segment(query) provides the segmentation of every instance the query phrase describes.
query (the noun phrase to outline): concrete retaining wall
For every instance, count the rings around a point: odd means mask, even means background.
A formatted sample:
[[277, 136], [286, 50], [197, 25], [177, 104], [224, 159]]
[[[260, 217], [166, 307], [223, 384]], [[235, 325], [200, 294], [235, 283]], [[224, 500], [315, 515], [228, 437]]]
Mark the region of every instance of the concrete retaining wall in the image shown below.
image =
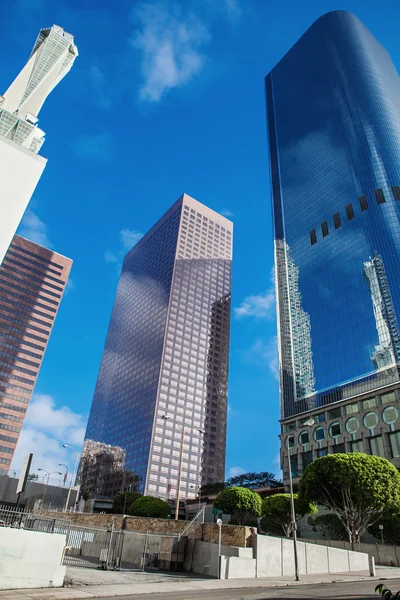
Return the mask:
[[54, 534], [3, 527], [0, 530], [0, 590], [11, 589], [58, 587], [63, 586], [66, 568], [61, 565], [66, 538], [64, 534]]
[[[355, 544], [355, 551], [368, 554], [368, 555], [373, 556], [377, 565], [392, 566], [400, 567], [400, 547], [387, 545], [366, 543], [363, 542]], [[315, 544], [319, 546], [327, 546], [331, 548], [335, 548], [347, 550], [351, 550], [352, 547], [350, 542], [342, 540], [312, 539], [307, 539], [303, 538], [303, 540], [310, 544]]]
[[[128, 531], [140, 532], [159, 533], [171, 535], [176, 535], [183, 532], [188, 526], [190, 522], [181, 520], [177, 521], [170, 519], [160, 519], [107, 514], [89, 513], [62, 513], [45, 511], [46, 516], [56, 517], [60, 519], [64, 518], [70, 520], [75, 524], [87, 527], [109, 527], [113, 524], [116, 529], [124, 529]], [[222, 525], [222, 543], [227, 545], [244, 547], [250, 546], [251, 528], [231, 525]], [[217, 525], [208, 523], [202, 524], [192, 524], [185, 534], [188, 538], [194, 538], [209, 542], [218, 543], [219, 529]]]
[[[300, 541], [297, 545], [299, 569], [300, 574], [315, 574], [369, 571], [368, 554], [325, 546], [321, 547], [311, 543], [305, 543]], [[252, 541], [254, 552], [254, 556], [257, 562], [256, 577], [274, 577], [295, 575], [293, 543], [292, 539], [278, 538], [261, 535], [252, 535]]]

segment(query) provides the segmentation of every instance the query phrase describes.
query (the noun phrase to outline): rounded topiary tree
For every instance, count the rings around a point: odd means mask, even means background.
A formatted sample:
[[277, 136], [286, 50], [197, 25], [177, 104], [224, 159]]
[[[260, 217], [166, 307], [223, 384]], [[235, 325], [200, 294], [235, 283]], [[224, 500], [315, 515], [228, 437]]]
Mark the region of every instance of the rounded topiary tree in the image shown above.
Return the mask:
[[171, 514], [171, 508], [168, 503], [161, 499], [150, 496], [142, 496], [133, 502], [129, 510], [129, 514], [133, 516], [147, 517], [162, 518], [169, 518]]
[[354, 453], [342, 454], [338, 453], [325, 456], [317, 459], [307, 466], [299, 484], [299, 498], [306, 501], [314, 502], [327, 508], [338, 517], [345, 528], [351, 542], [358, 542], [367, 527], [373, 524], [380, 518], [384, 511], [397, 508], [400, 504], [400, 475], [396, 468], [386, 459], [361, 453]]
[[[290, 537], [292, 533], [292, 520], [291, 513], [290, 494], [283, 493], [272, 495], [264, 499], [262, 505], [262, 513], [263, 517], [261, 521], [261, 528], [267, 533], [274, 535]], [[296, 522], [307, 514], [316, 514], [318, 510], [315, 503], [304, 501], [299, 501], [298, 494], [294, 494], [294, 498], [295, 516]]]
[[222, 511], [223, 513], [232, 515], [233, 519], [240, 525], [244, 525], [250, 518], [260, 516], [262, 503], [261, 497], [251, 489], [233, 486], [225, 489], [219, 493], [214, 503], [214, 507]]

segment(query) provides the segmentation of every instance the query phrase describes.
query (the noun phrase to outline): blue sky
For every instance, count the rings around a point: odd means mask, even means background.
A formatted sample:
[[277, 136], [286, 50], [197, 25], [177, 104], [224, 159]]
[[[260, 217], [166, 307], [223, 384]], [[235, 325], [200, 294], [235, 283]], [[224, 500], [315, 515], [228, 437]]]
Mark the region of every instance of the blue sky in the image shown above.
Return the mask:
[[20, 229], [21, 234], [74, 259], [70, 286], [60, 309], [13, 465], [17, 469], [28, 450], [35, 453], [34, 467], [57, 469], [59, 462], [71, 462], [72, 455], [62, 449], [62, 442], [78, 446], [83, 437], [117, 285], [119, 268], [123, 255], [184, 191], [234, 221], [233, 305], [229, 395], [227, 474], [235, 474], [243, 470], [278, 470], [279, 399], [277, 373], [275, 306], [272, 277], [273, 249], [263, 78], [320, 14], [339, 8], [354, 12], [390, 52], [399, 69], [398, 27], [400, 12], [399, 0], [383, 0], [380, 4], [358, 0], [343, 0], [340, 5], [330, 0], [272, 2], [268, 0], [153, 0], [135, 1], [117, 0], [12, 0], [4, 5], [0, 27], [0, 86], [4, 91], [27, 59], [39, 29], [56, 23], [74, 35], [80, 53], [71, 72], [50, 96], [40, 114], [39, 124], [48, 136], [41, 153], [50, 159]]

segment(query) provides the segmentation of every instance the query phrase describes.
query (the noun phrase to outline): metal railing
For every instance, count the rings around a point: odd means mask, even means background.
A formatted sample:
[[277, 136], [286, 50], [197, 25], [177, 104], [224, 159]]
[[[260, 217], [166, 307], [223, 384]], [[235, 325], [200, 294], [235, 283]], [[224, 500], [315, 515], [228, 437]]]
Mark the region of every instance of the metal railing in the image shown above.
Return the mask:
[[0, 527], [7, 527], [52, 533], [56, 533], [61, 523], [65, 526], [68, 521], [51, 517], [47, 517], [40, 513], [26, 511], [22, 508], [12, 506], [0, 505]]

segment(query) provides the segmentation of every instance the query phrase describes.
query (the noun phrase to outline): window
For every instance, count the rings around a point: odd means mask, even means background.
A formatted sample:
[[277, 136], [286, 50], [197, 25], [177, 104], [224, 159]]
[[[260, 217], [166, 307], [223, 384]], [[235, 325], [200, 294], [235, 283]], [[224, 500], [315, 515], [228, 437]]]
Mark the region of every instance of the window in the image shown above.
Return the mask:
[[359, 412], [358, 411], [358, 403], [354, 403], [352, 404], [346, 405], [345, 410], [346, 415], [347, 415]]
[[289, 435], [291, 436], [288, 436], [287, 443], [288, 448], [292, 449], [295, 445], [295, 439], [293, 435]]
[[290, 432], [292, 430], [296, 427], [296, 423], [294, 422], [290, 423], [289, 422], [286, 426], [286, 432]]
[[384, 194], [382, 188], [381, 188], [374, 190], [374, 192], [377, 204], [382, 204], [386, 202]]
[[344, 442], [340, 444], [335, 444], [337, 445], [333, 446], [333, 453], [345, 453], [346, 451]]
[[335, 213], [333, 216], [334, 224], [335, 229], [336, 229], [340, 228], [342, 224], [341, 221], [340, 215], [339, 213]]
[[298, 459], [297, 455], [293, 455], [291, 458], [291, 465], [292, 477], [295, 478], [299, 476], [298, 465]]
[[358, 440], [360, 441], [355, 441], [351, 443], [352, 452], [364, 452], [363, 440]]
[[316, 230], [314, 229], [310, 231], [310, 239], [311, 245], [314, 245], [317, 241], [317, 239]]
[[365, 194], [360, 197], [359, 196], [359, 200], [361, 211], [364, 211], [368, 209], [368, 201], [366, 196]]
[[302, 457], [303, 459], [303, 469], [305, 469], [313, 460], [313, 453], [312, 451], [308, 451], [308, 452], [303, 453]]
[[346, 431], [351, 434], [355, 434], [359, 429], [360, 425], [359, 421], [356, 417], [352, 417], [347, 420], [346, 425]]
[[363, 410], [370, 409], [368, 408], [373, 408], [377, 406], [377, 402], [375, 397], [368, 399], [363, 401], [362, 404]]
[[395, 403], [396, 401], [396, 394], [394, 391], [383, 395], [381, 395], [381, 402], [382, 404], [391, 403]]
[[371, 454], [381, 457], [385, 457], [383, 442], [382, 436], [376, 436], [370, 438], [370, 446]]
[[316, 420], [318, 423], [325, 422], [325, 413], [321, 413], [317, 415], [316, 416]]
[[327, 455], [327, 450], [326, 448], [322, 448], [317, 450], [317, 457], [319, 458]]
[[332, 438], [336, 438], [340, 436], [342, 431], [342, 427], [340, 423], [339, 422], [335, 422], [330, 425], [329, 431], [330, 435]]
[[338, 418], [342, 417], [341, 416], [341, 408], [339, 407], [337, 407], [329, 411], [328, 416], [329, 414], [329, 419]]
[[353, 219], [355, 215], [354, 214], [354, 210], [352, 204], [350, 204], [346, 206], [346, 214], [349, 221]]
[[382, 417], [383, 421], [387, 424], [392, 425], [397, 421], [398, 417], [398, 412], [396, 408], [394, 407], [387, 407], [383, 410], [382, 415]]
[[302, 431], [299, 436], [299, 440], [300, 444], [304, 446], [309, 444], [310, 442], [310, 435], [309, 431]]
[[314, 440], [318, 442], [319, 441], [323, 441], [325, 438], [325, 429], [322, 427], [317, 427], [314, 431]]
[[322, 236], [325, 237], [329, 234], [328, 222], [326, 221], [321, 224], [321, 226]]
[[392, 455], [393, 459], [394, 458], [400, 457], [400, 432], [394, 432], [389, 435], [391, 447]]
[[378, 419], [377, 415], [373, 412], [368, 412], [364, 417], [363, 421], [366, 428], [372, 430], [376, 427], [378, 423]]
[[395, 199], [395, 200], [400, 201], [400, 186], [393, 186], [391, 187], [393, 195]]

